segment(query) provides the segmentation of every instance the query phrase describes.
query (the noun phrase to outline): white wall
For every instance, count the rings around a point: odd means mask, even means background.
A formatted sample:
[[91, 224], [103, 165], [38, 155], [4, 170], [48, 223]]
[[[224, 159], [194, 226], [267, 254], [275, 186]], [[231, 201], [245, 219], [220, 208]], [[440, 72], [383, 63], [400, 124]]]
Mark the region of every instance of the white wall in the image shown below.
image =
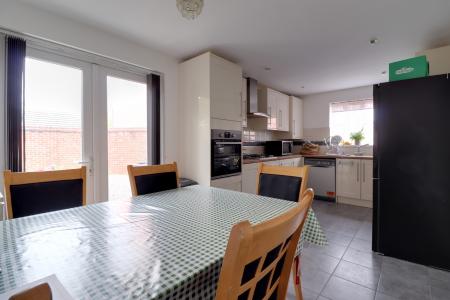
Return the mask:
[[164, 88], [162, 92], [164, 101], [164, 131], [163, 135], [164, 141], [163, 161], [177, 161], [177, 153], [178, 139], [177, 135], [178, 123], [178, 108], [177, 87], [178, 65], [177, 60], [148, 48], [87, 25], [76, 22], [13, 0], [0, 0], [0, 27], [10, 30], [38, 37], [77, 48], [133, 64], [163, 73]]
[[329, 133], [329, 104], [333, 102], [347, 101], [365, 99], [373, 97], [373, 85], [361, 87], [323, 93], [314, 94], [302, 97], [304, 108], [303, 117], [304, 115], [304, 124], [305, 138], [312, 138], [307, 135], [312, 134], [326, 135], [324, 136], [319, 136], [316, 138], [323, 138], [327, 136], [326, 130], [328, 129], [328, 135]]
[[429, 63], [430, 75], [435, 75], [446, 74], [450, 73], [450, 45], [438, 48], [431, 49], [416, 53], [417, 56], [426, 55], [427, 59]]

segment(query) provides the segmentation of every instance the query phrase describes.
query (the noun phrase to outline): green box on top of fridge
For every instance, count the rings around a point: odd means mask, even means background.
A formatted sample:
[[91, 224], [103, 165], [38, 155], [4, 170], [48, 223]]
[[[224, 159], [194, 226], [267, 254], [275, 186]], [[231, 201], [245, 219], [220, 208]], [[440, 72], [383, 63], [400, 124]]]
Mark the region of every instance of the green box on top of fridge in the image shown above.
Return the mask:
[[425, 55], [412, 58], [395, 62], [389, 64], [389, 80], [394, 81], [417, 78], [429, 76], [429, 65]]

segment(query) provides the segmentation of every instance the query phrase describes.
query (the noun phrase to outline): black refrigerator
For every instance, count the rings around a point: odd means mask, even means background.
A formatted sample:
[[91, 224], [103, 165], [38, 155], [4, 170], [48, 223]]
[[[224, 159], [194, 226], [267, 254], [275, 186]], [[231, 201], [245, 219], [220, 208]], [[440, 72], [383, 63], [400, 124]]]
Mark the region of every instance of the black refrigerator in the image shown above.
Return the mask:
[[373, 250], [388, 256], [443, 269], [450, 270], [450, 80], [448, 74], [423, 78], [385, 83], [374, 86], [374, 193], [373, 226]]

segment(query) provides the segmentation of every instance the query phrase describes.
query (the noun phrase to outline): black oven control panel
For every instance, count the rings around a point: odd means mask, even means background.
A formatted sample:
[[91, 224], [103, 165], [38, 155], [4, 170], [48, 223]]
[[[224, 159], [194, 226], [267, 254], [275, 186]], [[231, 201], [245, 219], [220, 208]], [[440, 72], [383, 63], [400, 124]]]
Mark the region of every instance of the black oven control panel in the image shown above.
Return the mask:
[[226, 140], [230, 139], [237, 140], [241, 141], [242, 137], [242, 132], [240, 131], [232, 131], [218, 130], [214, 129], [212, 130], [211, 131], [211, 139], [214, 140]]

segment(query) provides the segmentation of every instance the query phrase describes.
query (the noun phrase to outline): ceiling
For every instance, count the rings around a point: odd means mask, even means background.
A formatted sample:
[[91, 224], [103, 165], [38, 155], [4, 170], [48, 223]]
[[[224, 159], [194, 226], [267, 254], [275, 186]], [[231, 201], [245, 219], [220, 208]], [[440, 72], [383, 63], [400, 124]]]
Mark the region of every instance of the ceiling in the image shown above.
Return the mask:
[[[202, 15], [193, 21], [183, 19], [177, 9], [175, 0], [20, 0], [35, 6], [102, 29], [161, 51], [182, 60], [207, 50], [211, 50], [242, 65], [246, 74], [269, 86], [294, 95], [301, 95], [360, 86], [386, 81], [388, 76], [381, 72], [386, 71], [390, 62], [413, 56], [418, 51], [450, 43], [450, 0], [238, 0], [206, 0]], [[374, 37], [380, 41], [373, 46], [368, 42]], [[271, 67], [267, 72], [264, 67]]]

